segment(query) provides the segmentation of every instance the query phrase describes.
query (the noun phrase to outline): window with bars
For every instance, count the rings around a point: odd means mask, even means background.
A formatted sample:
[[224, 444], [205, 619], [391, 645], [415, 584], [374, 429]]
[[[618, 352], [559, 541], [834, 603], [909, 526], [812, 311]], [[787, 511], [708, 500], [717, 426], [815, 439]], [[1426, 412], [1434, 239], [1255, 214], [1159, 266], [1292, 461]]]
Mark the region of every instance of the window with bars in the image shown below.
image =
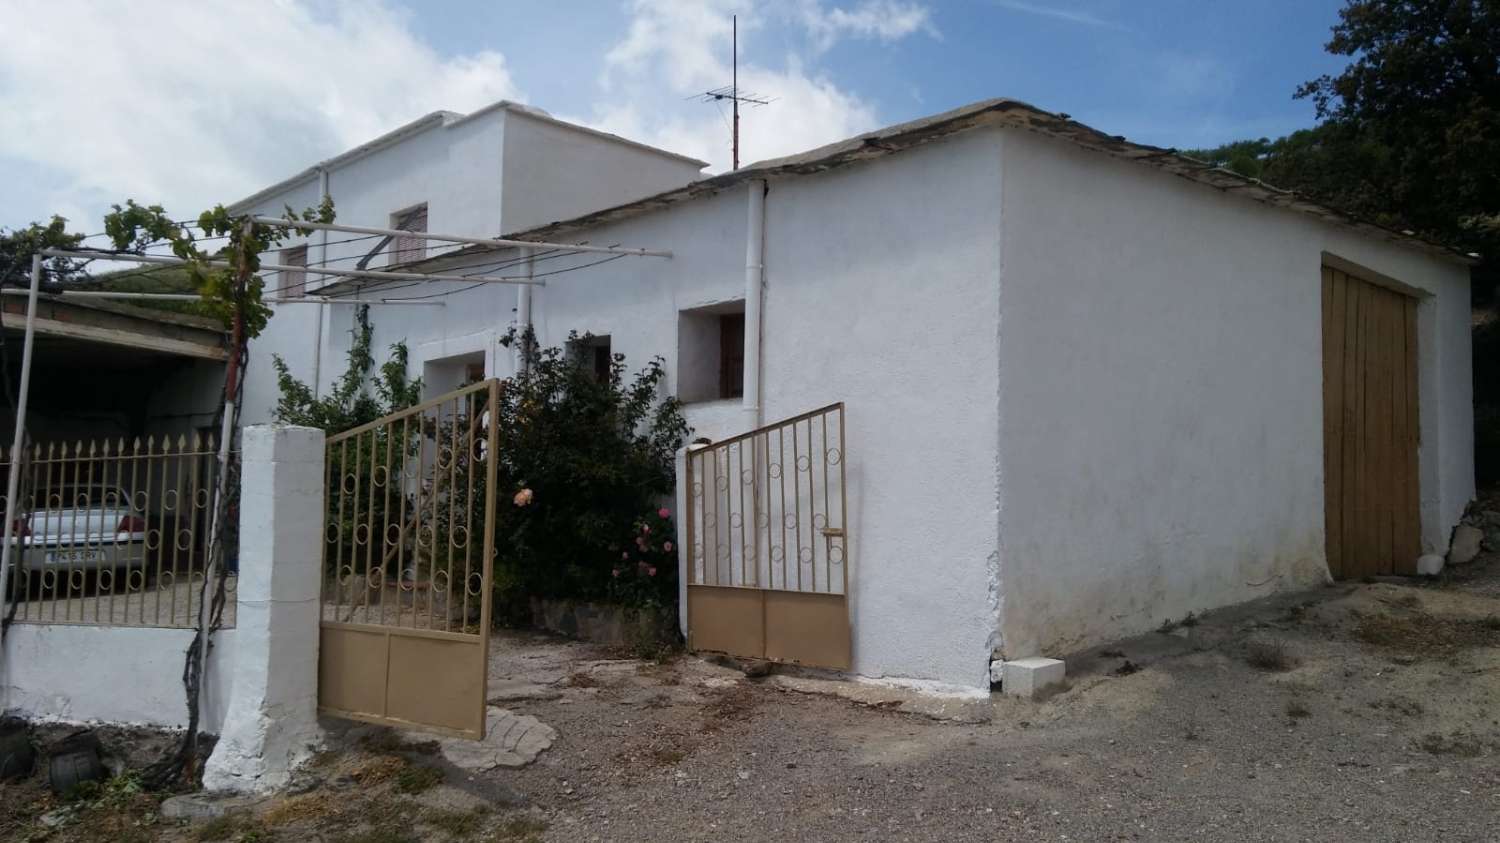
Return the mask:
[[[399, 236], [394, 238], [390, 246], [390, 254], [389, 265], [403, 264], [422, 259], [426, 256], [426, 240], [419, 237]], [[404, 231], [425, 233], [428, 229], [428, 205], [424, 203], [392, 215], [392, 228]]]
[[[304, 268], [296, 270], [282, 270], [279, 288], [280, 298], [285, 299], [302, 298], [306, 292], [307, 274]], [[285, 265], [305, 268], [307, 266], [308, 252], [307, 246], [303, 245], [282, 250], [279, 262]]]

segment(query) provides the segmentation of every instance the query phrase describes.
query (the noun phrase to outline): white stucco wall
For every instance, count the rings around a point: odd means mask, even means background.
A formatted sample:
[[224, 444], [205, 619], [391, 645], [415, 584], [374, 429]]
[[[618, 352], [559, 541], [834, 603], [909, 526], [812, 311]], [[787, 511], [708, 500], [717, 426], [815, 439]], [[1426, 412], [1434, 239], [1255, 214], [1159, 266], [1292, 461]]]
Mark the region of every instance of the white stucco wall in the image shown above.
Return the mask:
[[[185, 655], [193, 635], [193, 630], [16, 623], [6, 633], [1, 704], [7, 713], [37, 720], [86, 723], [97, 722], [178, 728], [187, 726], [186, 698], [181, 678]], [[209, 687], [201, 714], [201, 730], [210, 733], [220, 732], [229, 698], [237, 631], [228, 628], [215, 634], [210, 655]]]
[[597, 133], [518, 111], [507, 112], [503, 177], [503, 228], [496, 231], [516, 232], [635, 200], [693, 181], [700, 176], [701, 164], [646, 147], [613, 141]]
[[[340, 223], [388, 228], [392, 214], [426, 202], [429, 231], [483, 237], [600, 209], [684, 184], [698, 175], [698, 165], [690, 160], [508, 108], [491, 107], [467, 116], [440, 121], [330, 169], [328, 182]], [[323, 392], [346, 370], [354, 308], [292, 304], [280, 307], [261, 336], [252, 344], [242, 421], [245, 425], [269, 422], [279, 393], [270, 354], [280, 354], [296, 377], [311, 385], [315, 372]], [[385, 361], [390, 343], [406, 340], [413, 357], [415, 374], [442, 349], [430, 343], [451, 343], [468, 349], [480, 341], [496, 375], [510, 374], [506, 361], [495, 361], [495, 341], [513, 319], [515, 290], [496, 286], [446, 298], [443, 307], [373, 307], [376, 364]], [[287, 205], [299, 210], [320, 201], [318, 179], [313, 177], [237, 209], [279, 216]], [[380, 241], [334, 232], [326, 234], [328, 266], [349, 270]], [[422, 295], [463, 287], [400, 282], [401, 287], [386, 286], [390, 296]], [[288, 241], [286, 247], [307, 243], [309, 264], [321, 261], [323, 234]], [[372, 269], [382, 269], [388, 261], [384, 254], [369, 262]], [[281, 281], [271, 273], [267, 292], [275, 292]], [[454, 247], [430, 242], [433, 254]], [[317, 286], [315, 271], [309, 271], [309, 288]]]
[[[995, 616], [991, 598], [996, 526], [995, 465], [999, 161], [995, 134], [982, 131], [871, 164], [771, 184], [766, 200], [763, 363], [764, 417], [767, 423], [840, 400], [847, 402], [848, 464], [854, 670], [862, 675], [984, 689]], [[543, 344], [560, 344], [570, 330], [608, 335], [634, 370], [652, 355], [664, 356], [673, 390], [679, 367], [678, 312], [743, 299], [747, 195], [742, 188], [569, 238], [674, 250], [672, 259], [632, 258], [553, 277], [535, 296], [535, 324]], [[695, 435], [719, 439], [752, 426], [740, 401], [705, 401], [686, 406]]]
[[1325, 580], [1320, 279], [1324, 250], [1428, 292], [1419, 305], [1422, 537], [1427, 551], [1444, 552], [1449, 530], [1473, 492], [1467, 268], [1416, 252], [1072, 146], [1016, 132], [1005, 134], [1000, 315], [1000, 547], [1003, 651], [1007, 657], [1058, 653], [1158, 626], [1163, 620]]

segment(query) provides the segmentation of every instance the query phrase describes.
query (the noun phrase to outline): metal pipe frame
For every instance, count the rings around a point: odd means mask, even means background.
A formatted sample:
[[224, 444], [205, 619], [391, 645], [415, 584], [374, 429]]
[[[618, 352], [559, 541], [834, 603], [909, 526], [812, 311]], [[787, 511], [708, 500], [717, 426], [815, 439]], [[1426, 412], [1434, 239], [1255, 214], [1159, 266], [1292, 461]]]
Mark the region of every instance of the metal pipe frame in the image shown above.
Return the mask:
[[253, 215], [252, 220], [257, 223], [299, 229], [307, 229], [395, 237], [408, 237], [480, 246], [555, 249], [572, 251], [671, 258], [674, 254], [669, 250], [655, 250], [640, 248], [597, 246], [583, 244], [568, 244], [543, 241], [528, 241], [499, 238], [477, 238], [455, 235], [328, 223], [290, 221], [280, 218]]
[[[306, 267], [267, 263], [261, 263], [259, 271], [315, 272], [325, 275], [343, 277], [395, 280], [477, 282], [545, 286], [545, 280], [518, 277], [474, 276], [396, 271], [358, 270], [345, 270], [326, 268], [311, 270]], [[135, 255], [85, 250], [43, 249], [38, 254], [49, 257], [55, 256], [143, 263], [172, 266], [185, 265], [190, 262], [180, 258], [150, 255]], [[229, 261], [210, 260], [203, 263], [214, 266], [233, 267]]]

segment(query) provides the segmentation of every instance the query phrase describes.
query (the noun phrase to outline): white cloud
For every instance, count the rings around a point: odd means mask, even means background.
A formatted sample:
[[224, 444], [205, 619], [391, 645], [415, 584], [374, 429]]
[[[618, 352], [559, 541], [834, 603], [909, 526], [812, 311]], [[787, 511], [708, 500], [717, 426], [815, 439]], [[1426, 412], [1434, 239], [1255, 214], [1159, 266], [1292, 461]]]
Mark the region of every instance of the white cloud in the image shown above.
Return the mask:
[[[162, 203], [175, 215], [188, 216], [217, 202], [229, 202], [434, 110], [470, 111], [501, 98], [523, 100], [499, 51], [447, 54], [415, 35], [412, 15], [389, 0], [263, 0], [257, 3], [129, 4], [67, 0], [0, 0], [12, 37], [0, 53], [0, 113], [7, 116], [0, 137], [0, 177], [5, 178], [7, 199], [0, 225], [14, 226], [59, 210], [74, 220], [74, 230], [96, 231], [107, 205], [127, 198]], [[730, 83], [730, 17], [741, 0], [637, 0], [625, 8], [627, 24], [618, 42], [584, 45], [579, 61], [601, 61], [599, 88], [542, 104], [554, 113], [709, 161], [719, 171], [731, 164], [727, 110], [688, 97]], [[880, 118], [872, 102], [833, 80], [817, 62], [834, 44], [855, 39], [885, 44], [916, 35], [939, 37], [927, 7], [914, 0], [769, 0], [740, 15], [740, 88], [775, 98], [775, 103], [743, 112], [741, 161], [746, 163], [811, 148], [876, 127]]]
[[[805, 150], [866, 131], [879, 124], [874, 105], [841, 86], [807, 63], [844, 36], [892, 41], [921, 31], [936, 36], [927, 8], [914, 4], [875, 0], [847, 8], [826, 8], [815, 2], [768, 4], [738, 18], [741, 46], [739, 89], [775, 99], [769, 106], [742, 108], [741, 163], [747, 163]], [[726, 85], [731, 81], [730, 47], [733, 0], [637, 0], [630, 7], [631, 20], [625, 36], [607, 54], [601, 86], [606, 95], [584, 121], [615, 132], [707, 160], [715, 171], [730, 168], [729, 106], [692, 101], [693, 95]], [[756, 34], [777, 25], [793, 27], [810, 42], [805, 56], [795, 51], [769, 58], [756, 48]]]
[[838, 8], [826, 10], [817, 2], [803, 3], [802, 14], [805, 24], [815, 38], [820, 49], [827, 49], [842, 36], [847, 35], [891, 42], [922, 31], [935, 38], [941, 37], [931, 19], [930, 10], [921, 4], [894, 0], [867, 0], [850, 9]]
[[1069, 6], [1051, 5], [1045, 2], [1027, 2], [1027, 0], [991, 0], [997, 5], [1003, 8], [1036, 16], [1046, 17], [1071, 23], [1089, 26], [1118, 29], [1125, 29], [1121, 24]]
[[[488, 51], [445, 58], [411, 34], [406, 16], [377, 0], [351, 0], [317, 12], [297, 2], [175, 4], [148, 14], [134, 4], [23, 0], [5, 5], [11, 34], [0, 56], [0, 113], [6, 114], [6, 130], [0, 133], [0, 157], [15, 171], [8, 193], [27, 195], [30, 208], [7, 208], [7, 213], [34, 213], [37, 208], [77, 209], [96, 216], [107, 204], [127, 198], [164, 202], [172, 213], [188, 215], [217, 202], [227, 202], [433, 110], [469, 110], [501, 98], [520, 98], [501, 54]], [[82, 219], [74, 227], [97, 230], [98, 219]]]

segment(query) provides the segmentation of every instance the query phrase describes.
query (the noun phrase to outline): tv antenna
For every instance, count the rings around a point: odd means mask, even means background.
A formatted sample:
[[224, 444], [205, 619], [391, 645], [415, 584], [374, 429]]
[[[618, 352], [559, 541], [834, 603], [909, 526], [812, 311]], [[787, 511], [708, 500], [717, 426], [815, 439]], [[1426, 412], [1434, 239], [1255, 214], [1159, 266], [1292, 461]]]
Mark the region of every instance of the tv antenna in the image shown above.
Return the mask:
[[766, 97], [750, 92], [741, 91], [737, 84], [737, 14], [732, 19], [732, 85], [707, 91], [697, 97], [704, 102], [720, 103], [726, 100], [731, 102], [733, 114], [732, 131], [732, 169], [739, 169], [739, 137], [740, 107], [741, 103], [751, 106], [762, 106], [771, 103], [775, 98]]

